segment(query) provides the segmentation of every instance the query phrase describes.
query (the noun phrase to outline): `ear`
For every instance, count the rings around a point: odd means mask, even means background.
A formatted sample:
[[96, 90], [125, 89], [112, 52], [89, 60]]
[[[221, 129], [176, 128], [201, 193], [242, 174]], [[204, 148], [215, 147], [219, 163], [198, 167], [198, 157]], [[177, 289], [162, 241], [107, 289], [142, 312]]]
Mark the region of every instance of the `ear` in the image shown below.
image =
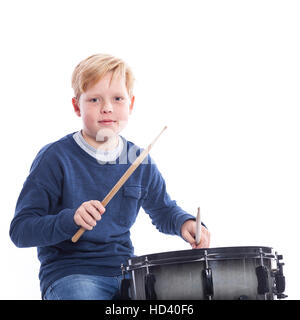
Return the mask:
[[132, 112], [135, 99], [135, 96], [132, 96], [131, 101], [131, 103], [129, 107], [129, 114], [133, 113]]
[[81, 114], [80, 109], [78, 101], [79, 100], [75, 97], [72, 98], [72, 102], [74, 109], [74, 110], [78, 117], [79, 116], [80, 118]]

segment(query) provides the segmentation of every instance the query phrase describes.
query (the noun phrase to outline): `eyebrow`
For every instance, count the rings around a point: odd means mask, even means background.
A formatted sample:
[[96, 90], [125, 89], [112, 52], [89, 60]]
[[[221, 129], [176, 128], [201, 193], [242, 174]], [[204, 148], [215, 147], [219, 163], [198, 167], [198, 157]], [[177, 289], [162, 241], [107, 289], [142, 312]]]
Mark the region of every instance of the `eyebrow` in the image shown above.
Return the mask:
[[[127, 93], [115, 92], [111, 95], [114, 96], [125, 96], [126, 94]], [[97, 93], [89, 93], [85, 95], [88, 97], [95, 96], [101, 96], [101, 94]]]

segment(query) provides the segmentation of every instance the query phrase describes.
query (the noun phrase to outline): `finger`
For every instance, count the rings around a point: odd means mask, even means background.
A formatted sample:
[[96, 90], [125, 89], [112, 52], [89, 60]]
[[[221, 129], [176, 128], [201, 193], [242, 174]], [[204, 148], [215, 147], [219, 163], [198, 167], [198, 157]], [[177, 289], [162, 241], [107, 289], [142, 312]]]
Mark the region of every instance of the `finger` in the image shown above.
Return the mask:
[[83, 220], [84, 220], [85, 223], [93, 227], [96, 225], [96, 221], [94, 217], [88, 212], [90, 211], [87, 211], [86, 207], [88, 207], [86, 204], [85, 207], [81, 208], [82, 209], [78, 212]]
[[204, 227], [200, 242], [197, 246], [196, 248], [208, 248], [210, 244], [210, 235], [209, 231], [205, 228]]
[[203, 228], [205, 236], [206, 242], [205, 244], [207, 248], [210, 246], [210, 232], [205, 228]]
[[99, 212], [101, 215], [105, 212], [105, 208], [100, 201], [96, 200], [91, 200], [91, 202], [94, 206]]
[[82, 227], [87, 230], [92, 230], [93, 228], [93, 226], [89, 225], [91, 224], [86, 223], [84, 219], [83, 220], [82, 216], [78, 215], [76, 217], [76, 223], [77, 225]]
[[197, 246], [196, 243], [194, 247], [193, 245], [193, 248], [198, 249], [203, 248], [207, 248], [208, 246], [207, 245], [207, 241], [205, 240], [201, 240], [199, 244]]
[[208, 248], [209, 246], [208, 247], [208, 242], [205, 240], [201, 241], [200, 242], [195, 248], [197, 249], [204, 248]]
[[183, 234], [184, 239], [192, 245], [192, 247], [196, 245], [196, 243], [194, 237], [189, 231], [185, 231]]
[[90, 215], [94, 220], [99, 220], [101, 219], [101, 215], [97, 208], [90, 202], [88, 202], [84, 207], [85, 209]]

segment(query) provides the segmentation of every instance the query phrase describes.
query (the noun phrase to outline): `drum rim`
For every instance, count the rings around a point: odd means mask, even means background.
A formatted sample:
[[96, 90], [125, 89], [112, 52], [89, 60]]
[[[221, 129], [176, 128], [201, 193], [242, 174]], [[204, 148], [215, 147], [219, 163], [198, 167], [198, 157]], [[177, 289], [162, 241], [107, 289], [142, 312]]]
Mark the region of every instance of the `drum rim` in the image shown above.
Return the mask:
[[276, 254], [272, 247], [260, 246], [237, 246], [233, 247], [221, 247], [197, 249], [182, 250], [148, 254], [129, 258], [127, 269], [128, 271], [147, 267], [164, 265], [168, 264], [185, 263], [197, 262], [206, 260], [211, 261], [226, 260], [249, 259], [257, 259], [262, 257], [265, 259], [276, 259]]

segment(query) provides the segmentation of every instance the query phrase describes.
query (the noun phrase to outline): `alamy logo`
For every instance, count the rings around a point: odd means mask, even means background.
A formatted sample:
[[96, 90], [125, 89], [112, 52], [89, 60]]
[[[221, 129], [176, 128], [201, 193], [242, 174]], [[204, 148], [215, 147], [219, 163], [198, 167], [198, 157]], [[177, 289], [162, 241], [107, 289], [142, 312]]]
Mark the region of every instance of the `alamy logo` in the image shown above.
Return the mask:
[[[96, 141], [103, 142], [102, 146], [97, 148], [96, 156], [97, 162], [104, 165], [107, 164], [132, 164], [138, 157], [142, 153], [144, 149], [140, 148], [135, 145], [129, 146], [124, 144], [122, 149], [119, 144], [118, 147], [115, 147], [116, 141], [118, 139], [118, 135], [112, 129], [108, 128], [101, 128], [97, 133], [96, 137]], [[154, 162], [148, 155], [140, 164], [149, 164]], [[104, 151], [107, 150], [107, 152]]]

